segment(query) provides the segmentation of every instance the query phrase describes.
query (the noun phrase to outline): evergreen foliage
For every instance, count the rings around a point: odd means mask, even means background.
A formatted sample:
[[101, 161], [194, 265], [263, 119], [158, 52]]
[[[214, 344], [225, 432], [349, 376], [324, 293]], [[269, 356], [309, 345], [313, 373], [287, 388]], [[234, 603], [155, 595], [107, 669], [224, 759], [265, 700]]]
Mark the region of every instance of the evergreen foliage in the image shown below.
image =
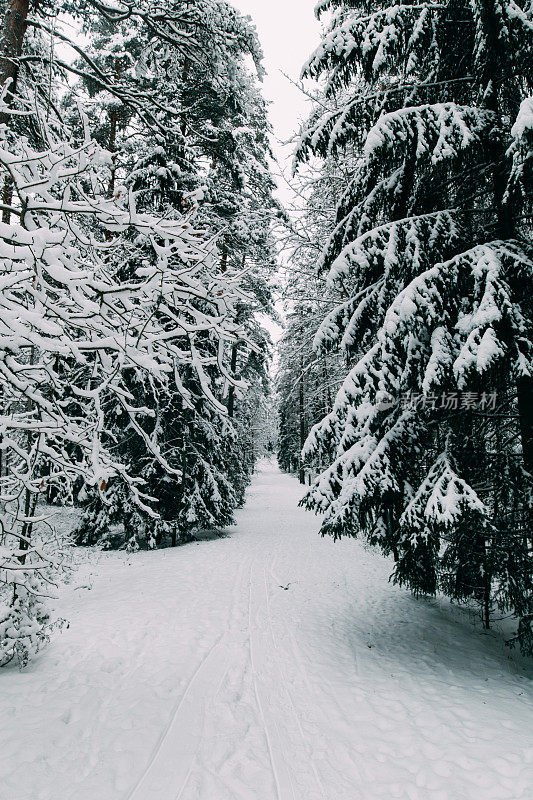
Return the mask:
[[418, 592], [444, 591], [455, 599], [478, 599], [488, 628], [493, 602], [519, 618], [518, 640], [525, 649], [533, 647], [532, 478], [532, 337], [531, 154], [532, 16], [528, 4], [460, 2], [383, 5], [328, 1], [318, 5], [318, 14], [328, 9], [332, 16], [322, 42], [303, 70], [306, 76], [325, 78], [325, 90], [333, 108], [318, 108], [303, 132], [296, 156], [300, 162], [312, 155], [354, 159], [354, 168], [338, 204], [336, 221], [317, 266], [331, 287], [342, 287], [348, 295], [322, 322], [315, 341], [319, 350], [341, 349], [351, 366], [330, 413], [311, 431], [304, 452], [306, 458], [330, 458], [305, 499], [307, 506], [326, 513], [323, 533], [356, 535], [360, 531], [396, 559], [394, 579]]
[[[42, 494], [58, 502], [70, 501], [82, 482], [90, 503], [80, 540], [153, 546], [187, 540], [196, 528], [227, 525], [242, 498], [253, 464], [243, 427], [256, 414], [264, 384], [268, 345], [256, 322], [256, 309], [269, 307], [268, 270], [271, 266], [270, 213], [280, 213], [271, 198], [265, 106], [244, 69], [244, 55], [260, 56], [254, 31], [231, 7], [215, 0], [161, 4], [148, 2], [30, 3], [4, 2], [0, 48], [0, 160], [4, 174], [0, 263], [3, 282], [0, 361], [4, 378], [0, 411], [0, 550], [0, 665], [17, 656], [22, 664], [47, 637], [48, 616], [41, 600], [53, 590], [61, 560], [61, 546], [52, 533], [43, 535], [36, 503]], [[199, 132], [183, 122], [189, 112], [173, 94], [168, 75], [188, 61], [212, 83], [196, 99], [213, 101]], [[235, 210], [249, 225], [240, 232], [250, 251], [224, 257], [228, 225], [209, 192], [224, 184], [235, 193]], [[138, 178], [140, 158], [164, 157], [181, 146], [180, 175], [162, 168]], [[226, 109], [229, 66], [236, 60], [234, 89], [248, 103], [247, 112]], [[82, 48], [65, 34], [63, 12], [83, 27], [90, 44]], [[249, 375], [250, 401], [241, 408], [240, 393], [246, 385], [237, 373]], [[262, 130], [243, 129], [255, 114]], [[221, 131], [210, 137], [209, 128], [216, 116]], [[197, 142], [219, 140], [211, 153]], [[66, 87], [67, 74], [79, 76], [78, 85]], [[79, 60], [62, 57], [68, 45]]]
[[[144, 449], [135, 434], [118, 437], [122, 454], [145, 483], [147, 493], [158, 500], [156, 506], [161, 519], [155, 526], [128, 498], [128, 487], [123, 485], [107, 507], [98, 496], [92, 496], [76, 537], [80, 543], [104, 542], [108, 546], [158, 546], [188, 541], [197, 529], [222, 528], [232, 522], [234, 508], [241, 504], [254, 462], [247, 442], [247, 430], [260, 408], [261, 398], [266, 389], [265, 376], [268, 348], [257, 321], [257, 312], [271, 312], [269, 279], [275, 257], [271, 231], [272, 220], [282, 212], [272, 196], [274, 186], [268, 164], [270, 152], [265, 104], [245, 66], [244, 57], [250, 53], [259, 65], [260, 53], [253, 30], [227, 3], [186, 3], [191, 13], [203, 15], [209, 5], [214, 11], [192, 25], [201, 49], [201, 58], [191, 59], [190, 55], [162, 44], [150, 48], [149, 85], [170, 111], [157, 113], [158, 121], [164, 121], [165, 133], [148, 129], [141, 135], [120, 144], [116, 138], [112, 140], [120, 160], [116, 160], [112, 187], [116, 189], [115, 173], [137, 196], [139, 205], [173, 215], [187, 209], [192, 199], [198, 203], [197, 219], [207, 234], [215, 238], [221, 275], [239, 273], [244, 292], [235, 310], [235, 318], [245, 335], [233, 343], [228, 354], [217, 352], [209, 341], [195, 340], [199, 352], [206, 350], [214, 365], [206, 377], [231, 420], [213, 413], [193, 372], [181, 376], [189, 401], [152, 397], [150, 386], [142, 388], [145, 403], [157, 409], [157, 437], [168, 461], [180, 474], [179, 480], [168, 476]], [[125, 34], [119, 37], [114, 26], [106, 25], [93, 47], [101, 60], [131, 40]], [[245, 409], [234, 387], [235, 375], [246, 376], [248, 402]], [[120, 501], [121, 512], [117, 511], [115, 500]], [[239, 36], [232, 35], [238, 23]], [[257, 395], [251, 387], [262, 387]], [[123, 534], [116, 525], [121, 521]]]

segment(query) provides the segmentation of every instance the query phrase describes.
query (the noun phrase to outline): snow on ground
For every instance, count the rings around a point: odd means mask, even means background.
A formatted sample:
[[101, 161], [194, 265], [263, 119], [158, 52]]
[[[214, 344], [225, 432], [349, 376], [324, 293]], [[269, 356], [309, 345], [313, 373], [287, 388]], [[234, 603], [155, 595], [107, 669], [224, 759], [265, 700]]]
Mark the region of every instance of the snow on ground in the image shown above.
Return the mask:
[[387, 581], [392, 565], [354, 539], [335, 542], [317, 537], [318, 519], [296, 506], [302, 487], [267, 464], [253, 482], [248, 501], [229, 537], [159, 552], [101, 554], [92, 590], [74, 587], [85, 582], [83, 571], [62, 596], [60, 610], [72, 623], [23, 673], [10, 667], [0, 673], [0, 800], [382, 800], [530, 800], [533, 796], [533, 686], [520, 659], [511, 658], [495, 635], [482, 635], [459, 610], [436, 602], [417, 601]]

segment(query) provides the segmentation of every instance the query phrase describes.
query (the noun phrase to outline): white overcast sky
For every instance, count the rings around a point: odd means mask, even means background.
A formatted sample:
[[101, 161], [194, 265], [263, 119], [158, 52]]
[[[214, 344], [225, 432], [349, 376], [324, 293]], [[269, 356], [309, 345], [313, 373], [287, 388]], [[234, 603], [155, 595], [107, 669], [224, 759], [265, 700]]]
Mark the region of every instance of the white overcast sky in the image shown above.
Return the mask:
[[[236, 9], [251, 17], [256, 27], [264, 55], [264, 66], [267, 72], [262, 85], [263, 96], [270, 102], [269, 116], [273, 129], [273, 150], [282, 171], [289, 175], [294, 145], [282, 146], [281, 142], [288, 141], [299, 128], [300, 122], [306, 118], [309, 112], [309, 102], [301, 91], [283, 75], [289, 76], [293, 81], [298, 82], [302, 67], [320, 41], [320, 25], [313, 13], [317, 0], [229, 0]], [[278, 197], [288, 208], [294, 200], [293, 194], [283, 180], [277, 176]], [[278, 341], [283, 330], [268, 317], [261, 321], [269, 331], [274, 342]], [[283, 318], [283, 304], [278, 302], [278, 311]], [[275, 363], [272, 368], [275, 372]]]
[[[283, 148], [277, 143], [289, 139], [298, 128], [300, 122], [307, 116], [308, 110], [306, 98], [299, 89], [283, 76], [283, 72], [293, 80], [298, 81], [302, 66], [320, 41], [320, 26], [314, 15], [315, 0], [230, 0], [231, 4], [242, 13], [250, 16], [255, 24], [264, 54], [264, 65], [267, 71], [262, 87], [264, 97], [271, 102], [269, 116], [274, 129], [273, 145], [276, 157], [286, 165], [292, 153], [292, 146]], [[279, 195], [282, 200], [289, 200], [289, 195], [281, 184]]]

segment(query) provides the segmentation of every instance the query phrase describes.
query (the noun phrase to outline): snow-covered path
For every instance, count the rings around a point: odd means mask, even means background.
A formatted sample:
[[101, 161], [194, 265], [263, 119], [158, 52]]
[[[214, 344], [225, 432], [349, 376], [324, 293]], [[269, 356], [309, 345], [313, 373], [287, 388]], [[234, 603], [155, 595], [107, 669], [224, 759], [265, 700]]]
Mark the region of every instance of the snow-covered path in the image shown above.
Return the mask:
[[103, 555], [92, 591], [69, 589], [61, 600], [72, 625], [22, 673], [10, 668], [0, 673], [0, 800], [394, 800], [530, 800], [533, 796], [533, 685], [518, 662], [511, 659], [496, 640], [473, 629], [463, 613], [434, 602], [418, 601], [386, 581], [392, 565], [354, 540], [337, 543], [317, 537], [318, 520], [296, 506], [301, 490], [295, 480], [267, 464], [253, 482], [248, 500], [228, 538], [152, 553]]

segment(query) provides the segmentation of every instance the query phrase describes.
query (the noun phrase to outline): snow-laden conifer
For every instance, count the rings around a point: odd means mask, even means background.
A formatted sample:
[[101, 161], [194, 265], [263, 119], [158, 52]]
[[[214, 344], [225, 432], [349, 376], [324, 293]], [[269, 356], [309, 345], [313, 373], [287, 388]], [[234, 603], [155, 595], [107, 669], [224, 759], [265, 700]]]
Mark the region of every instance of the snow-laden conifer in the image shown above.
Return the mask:
[[430, 3], [360, 7], [352, 2], [322, 2], [316, 10], [332, 12], [323, 41], [304, 69], [305, 76], [324, 77], [328, 108], [318, 108], [303, 131], [297, 152], [297, 162], [314, 155], [356, 160], [337, 208], [337, 219], [317, 266], [332, 287], [342, 287], [348, 296], [327, 315], [316, 335], [316, 346], [321, 350], [341, 349], [352, 364], [331, 411], [311, 432], [303, 454], [322, 459], [333, 450], [336, 455], [306, 496], [308, 506], [326, 513], [323, 530], [338, 535], [364, 530], [371, 540], [395, 556], [395, 578], [420, 592], [441, 589], [458, 598], [474, 597], [482, 603], [486, 626], [495, 600], [520, 618], [520, 641], [529, 647], [533, 615], [531, 558], [532, 370], [531, 138], [531, 11], [526, 4]]
[[[115, 507], [105, 504], [92, 492], [76, 537], [82, 543], [100, 541], [106, 545], [159, 546], [186, 541], [200, 528], [220, 529], [231, 522], [234, 508], [241, 503], [254, 461], [250, 432], [265, 389], [266, 342], [257, 320], [257, 312], [271, 312], [271, 294], [268, 282], [275, 258], [270, 227], [281, 209], [272, 196], [273, 182], [269, 169], [269, 129], [265, 106], [246, 58], [251, 55], [261, 76], [260, 51], [252, 25], [226, 3], [210, 2], [173, 3], [173, 9], [187, 9], [188, 23], [198, 49], [197, 58], [125, 20], [119, 27], [104, 20], [91, 32], [91, 51], [102, 69], [117, 66], [125, 80], [138, 82], [159, 98], [157, 129], [124, 105], [106, 104], [109, 95], [86, 79], [70, 91], [86, 104], [87, 93], [93, 95], [92, 113], [100, 142], [114, 152], [110, 194], [122, 183], [135, 191], [139, 208], [172, 215], [184, 213], [194, 197], [198, 204], [197, 221], [212, 239], [220, 274], [238, 274], [244, 292], [235, 308], [235, 320], [243, 332], [216, 360], [210, 339], [197, 340], [199, 351], [211, 354], [212, 363], [205, 376], [222, 407], [214, 412], [193, 370], [181, 377], [190, 397], [187, 405], [171, 393], [155, 395], [149, 383], [137, 383], [134, 390], [157, 415], [158, 442], [167, 460], [180, 474], [180, 478], [169, 477], [134, 433], [125, 436], [120, 417], [115, 420], [117, 449], [146, 483], [146, 490], [156, 498], [160, 520], [156, 523], [138, 511], [125, 484], [114, 488]], [[124, 53], [146, 67], [146, 74], [123, 69]], [[239, 392], [231, 375], [246, 376], [247, 392]]]

